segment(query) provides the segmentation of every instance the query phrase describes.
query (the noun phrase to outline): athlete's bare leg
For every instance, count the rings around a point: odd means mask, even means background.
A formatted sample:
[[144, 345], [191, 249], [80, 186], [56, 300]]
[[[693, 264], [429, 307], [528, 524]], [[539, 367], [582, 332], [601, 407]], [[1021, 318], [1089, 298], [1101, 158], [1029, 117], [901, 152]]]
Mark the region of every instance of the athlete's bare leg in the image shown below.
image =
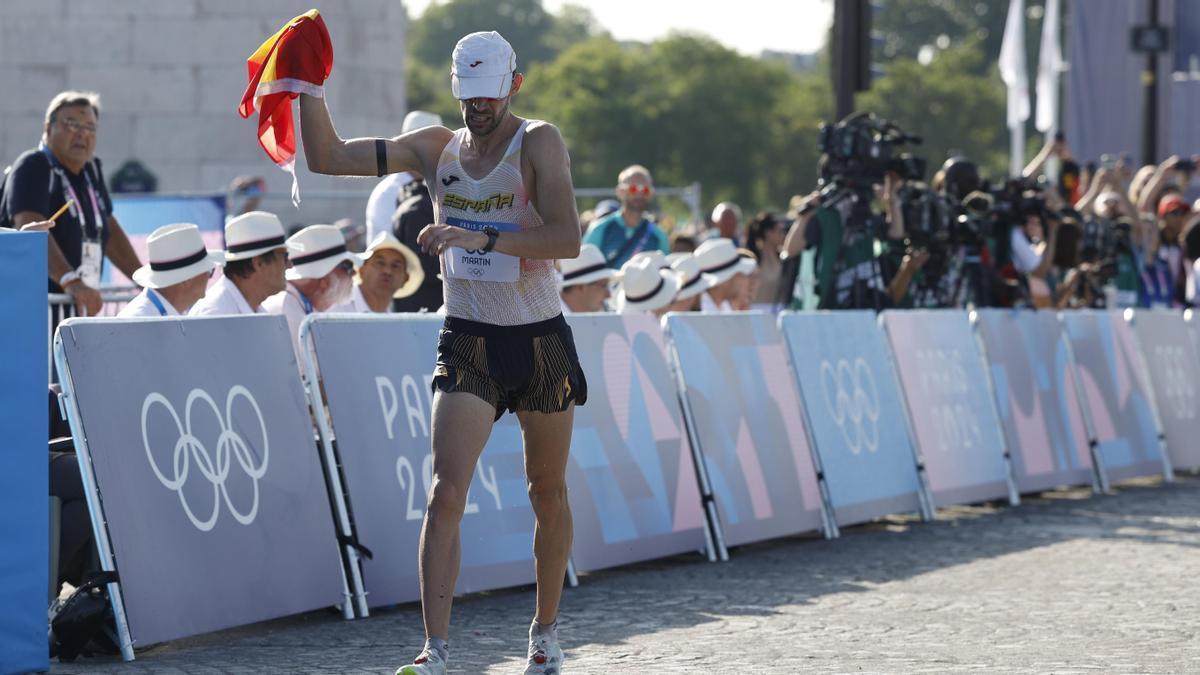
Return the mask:
[[547, 625], [556, 622], [573, 534], [572, 519], [568, 502], [565, 475], [573, 423], [574, 405], [560, 413], [519, 412], [518, 417], [523, 431], [526, 471], [530, 501], [536, 517], [534, 541], [535, 570], [537, 586], [537, 608], [535, 618], [540, 624]]
[[420, 537], [420, 591], [426, 636], [447, 641], [453, 596], [461, 558], [460, 524], [464, 513], [468, 491], [477, 461], [491, 432], [495, 410], [492, 405], [472, 394], [462, 392], [448, 393], [437, 391], [433, 399], [432, 422], [433, 474], [428, 505]]

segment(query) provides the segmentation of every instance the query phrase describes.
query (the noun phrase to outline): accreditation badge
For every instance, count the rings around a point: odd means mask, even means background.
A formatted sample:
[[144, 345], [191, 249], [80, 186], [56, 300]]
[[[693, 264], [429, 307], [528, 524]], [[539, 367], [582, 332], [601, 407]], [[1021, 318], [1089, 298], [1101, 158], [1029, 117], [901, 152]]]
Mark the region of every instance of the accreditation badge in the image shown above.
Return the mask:
[[[485, 253], [480, 250], [451, 247], [442, 254], [443, 268], [447, 277], [475, 281], [502, 282], [517, 282], [520, 274], [520, 257], [493, 251]], [[447, 224], [475, 231], [481, 231], [488, 226], [495, 227], [500, 233], [518, 231], [518, 225], [511, 223], [485, 222], [471, 221], [452, 217], [447, 219]]]
[[97, 290], [100, 285], [100, 276], [103, 256], [100, 242], [96, 241], [85, 240], [82, 245], [81, 264], [77, 270], [83, 283], [87, 286]]

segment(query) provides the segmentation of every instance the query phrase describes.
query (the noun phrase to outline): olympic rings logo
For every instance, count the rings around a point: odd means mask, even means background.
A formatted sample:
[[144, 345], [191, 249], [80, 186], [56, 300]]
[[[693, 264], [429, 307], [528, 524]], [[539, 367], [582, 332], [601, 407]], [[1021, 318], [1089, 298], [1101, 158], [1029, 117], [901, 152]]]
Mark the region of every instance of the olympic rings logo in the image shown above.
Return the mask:
[[1154, 351], [1154, 360], [1162, 379], [1162, 387], [1165, 391], [1167, 403], [1176, 418], [1181, 420], [1192, 419], [1196, 416], [1196, 388], [1189, 375], [1191, 370], [1187, 368], [1187, 360], [1182, 347], [1170, 345], [1156, 345]]
[[[211, 396], [201, 389], [192, 389], [187, 398], [182, 422], [173, 405], [161, 394], [152, 391], [144, 400], [141, 413], [141, 424], [144, 447], [151, 469], [164, 487], [177, 493], [186, 516], [201, 531], [208, 532], [216, 525], [222, 500], [235, 519], [243, 525], [249, 525], [255, 520], [259, 504], [259, 481], [267, 472], [269, 453], [268, 436], [262, 412], [253, 396], [245, 387], [238, 385], [231, 388], [226, 399], [224, 416]], [[157, 404], [169, 413], [174, 422], [179, 434], [174, 444], [171, 468], [172, 476], [165, 475], [154, 458], [148, 434], [147, 422], [150, 411]], [[240, 397], [254, 409], [262, 435], [260, 464], [255, 465], [255, 454], [240, 434], [229, 427], [235, 401]], [[212, 512], [204, 519], [197, 516], [188, 502], [183, 489], [191, 473], [193, 461], [202, 478], [211, 484], [213, 492]], [[214, 457], [206, 446], [192, 432], [193, 410], [197, 401], [206, 403], [218, 421], [221, 430], [216, 440]], [[225, 484], [232, 468], [232, 459], [236, 459], [238, 466], [250, 478], [253, 485], [253, 502], [243, 512], [233, 503]]]
[[877, 425], [880, 411], [878, 391], [872, 371], [863, 358], [857, 357], [852, 364], [845, 359], [838, 359], [836, 366], [824, 359], [820, 365], [822, 391], [827, 409], [832, 419], [839, 427], [849, 450], [854, 454], [860, 454], [864, 448], [871, 453], [877, 452], [879, 438]]

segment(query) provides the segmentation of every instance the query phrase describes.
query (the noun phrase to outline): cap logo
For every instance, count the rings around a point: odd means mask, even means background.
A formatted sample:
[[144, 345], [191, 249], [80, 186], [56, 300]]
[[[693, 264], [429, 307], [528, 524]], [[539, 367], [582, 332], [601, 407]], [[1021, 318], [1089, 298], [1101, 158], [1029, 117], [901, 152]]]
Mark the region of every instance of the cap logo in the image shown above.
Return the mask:
[[474, 68], [483, 63], [483, 61], [481, 60], [477, 60], [470, 64], [469, 65], [470, 68]]

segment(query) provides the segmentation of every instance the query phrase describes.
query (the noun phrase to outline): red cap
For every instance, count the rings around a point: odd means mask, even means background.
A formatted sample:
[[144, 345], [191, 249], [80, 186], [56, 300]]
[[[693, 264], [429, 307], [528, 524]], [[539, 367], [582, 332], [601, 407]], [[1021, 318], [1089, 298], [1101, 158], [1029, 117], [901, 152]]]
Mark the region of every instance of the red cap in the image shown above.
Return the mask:
[[1159, 201], [1158, 208], [1158, 216], [1163, 217], [1175, 210], [1181, 209], [1185, 211], [1190, 211], [1190, 207], [1178, 194], [1172, 193], [1164, 197]]

